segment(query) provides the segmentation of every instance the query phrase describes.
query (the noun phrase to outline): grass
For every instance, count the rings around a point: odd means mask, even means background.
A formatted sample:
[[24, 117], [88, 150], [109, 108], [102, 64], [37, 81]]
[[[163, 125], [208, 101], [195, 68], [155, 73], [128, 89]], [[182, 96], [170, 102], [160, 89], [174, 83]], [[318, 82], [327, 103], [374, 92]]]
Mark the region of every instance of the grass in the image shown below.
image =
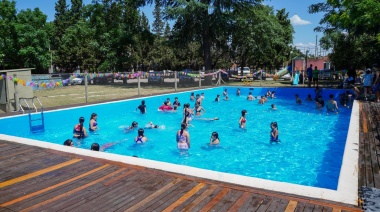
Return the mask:
[[[141, 83], [140, 95], [138, 93], [137, 83], [132, 83], [126, 84], [116, 83], [109, 85], [89, 85], [87, 92], [87, 103], [105, 102], [108, 101], [132, 98], [140, 96], [149, 96], [165, 93], [175, 92], [174, 84], [166, 83], [162, 86], [158, 85], [150, 85], [146, 83]], [[67, 86], [49, 90], [35, 90], [33, 95], [38, 97], [42, 103], [45, 109], [72, 106], [82, 104], [86, 104], [85, 90], [85, 86], [81, 85], [77, 85], [73, 86]], [[291, 82], [282, 80], [275, 81], [271, 80], [262, 80], [264, 81], [257, 80], [250, 82], [245, 82], [247, 83], [231, 80], [223, 85], [237, 86], [268, 87], [282, 87], [291, 86]], [[197, 82], [194, 87], [178, 87], [177, 91], [185, 91], [199, 88]], [[5, 105], [0, 105], [0, 114], [5, 114]], [[306, 87], [306, 85], [301, 84], [297, 87]]]

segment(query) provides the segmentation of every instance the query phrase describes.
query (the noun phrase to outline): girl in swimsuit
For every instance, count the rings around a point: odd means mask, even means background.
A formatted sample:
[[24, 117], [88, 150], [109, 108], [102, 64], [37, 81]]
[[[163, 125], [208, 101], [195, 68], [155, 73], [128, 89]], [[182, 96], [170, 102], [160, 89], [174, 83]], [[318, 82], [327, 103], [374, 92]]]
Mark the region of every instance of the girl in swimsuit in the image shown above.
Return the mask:
[[213, 132], [210, 139], [210, 145], [216, 145], [220, 144], [219, 137], [218, 138], [218, 133], [217, 132]]
[[139, 144], [147, 142], [148, 139], [147, 138], [146, 136], [145, 138], [144, 131], [141, 127], [138, 131], [138, 136], [136, 136], [134, 140], [135, 140], [136, 144]]
[[245, 116], [247, 112], [246, 110], [242, 110], [242, 115], [239, 120], [239, 127], [244, 129], [246, 126], [246, 120]]
[[273, 142], [280, 142], [279, 138], [278, 140], [278, 135], [277, 122], [272, 122], [270, 126], [272, 130], [271, 129], [270, 136], [270, 140], [271, 144]]
[[84, 117], [80, 117], [79, 120], [79, 124], [77, 124], [74, 126], [73, 133], [73, 137], [78, 138], [84, 138], [88, 136], [87, 133], [86, 129], [83, 125], [84, 121], [85, 121]]
[[96, 113], [92, 113], [90, 118], [89, 129], [90, 131], [94, 131], [98, 130], [97, 121], [97, 115]]
[[177, 131], [176, 139], [177, 143], [177, 148], [180, 150], [188, 150], [190, 147], [190, 136], [188, 132], [186, 131], [187, 125], [184, 123], [181, 124], [181, 129]]
[[194, 101], [195, 98], [194, 93], [191, 93], [190, 97], [190, 101]]
[[[194, 109], [195, 111], [195, 116], [199, 116], [203, 115], [204, 112], [206, 112], [204, 108], [198, 104], [197, 104]], [[203, 112], [203, 113], [200, 112], [204, 111]]]

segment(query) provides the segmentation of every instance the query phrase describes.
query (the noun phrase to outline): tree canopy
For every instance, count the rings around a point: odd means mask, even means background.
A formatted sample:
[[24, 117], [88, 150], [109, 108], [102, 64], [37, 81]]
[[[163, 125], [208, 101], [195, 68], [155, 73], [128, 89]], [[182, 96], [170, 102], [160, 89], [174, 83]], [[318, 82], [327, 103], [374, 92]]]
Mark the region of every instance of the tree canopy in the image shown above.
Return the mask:
[[380, 47], [380, 1], [376, 0], [363, 0], [359, 1], [349, 0], [336, 0], [316, 4], [312, 4], [309, 8], [309, 13], [316, 13], [321, 12], [325, 13], [324, 17], [320, 20], [320, 26], [315, 29], [317, 31], [323, 32], [324, 36], [321, 40], [322, 47], [326, 49], [332, 48], [333, 50], [330, 56], [336, 68], [348, 68], [351, 66], [361, 67], [366, 66], [371, 66], [372, 63], [380, 63], [380, 53], [378, 50]]
[[[288, 59], [291, 48], [293, 29], [285, 9], [277, 11], [270, 7], [261, 4], [261, 0], [225, 0], [221, 1], [209, 0], [147, 0], [93, 0], [91, 4], [84, 5], [82, 0], [57, 0], [55, 4], [55, 12], [54, 21], [47, 22], [47, 16], [37, 8], [17, 11], [14, 0], [0, 0], [0, 60], [2, 68], [9, 68], [34, 67], [36, 73], [46, 73], [50, 65], [50, 55], [53, 55], [53, 65], [56, 70], [70, 72], [77, 70], [97, 71], [162, 70], [180, 70], [184, 68], [203, 69], [226, 68], [231, 66], [234, 61], [243, 66], [251, 66], [265, 68], [276, 68]], [[153, 23], [151, 28], [146, 15], [139, 10], [143, 5], [155, 3]]]

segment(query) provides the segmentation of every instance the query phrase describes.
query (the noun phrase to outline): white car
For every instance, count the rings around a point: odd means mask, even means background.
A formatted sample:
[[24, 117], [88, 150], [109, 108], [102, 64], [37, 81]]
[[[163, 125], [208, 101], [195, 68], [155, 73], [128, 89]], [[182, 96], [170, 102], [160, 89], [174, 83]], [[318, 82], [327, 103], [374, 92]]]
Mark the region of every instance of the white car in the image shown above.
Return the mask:
[[[84, 76], [79, 76], [75, 77], [75, 78], [71, 80], [71, 85], [83, 85], [85, 84], [84, 80]], [[90, 83], [90, 79], [88, 77], [88, 83]]]

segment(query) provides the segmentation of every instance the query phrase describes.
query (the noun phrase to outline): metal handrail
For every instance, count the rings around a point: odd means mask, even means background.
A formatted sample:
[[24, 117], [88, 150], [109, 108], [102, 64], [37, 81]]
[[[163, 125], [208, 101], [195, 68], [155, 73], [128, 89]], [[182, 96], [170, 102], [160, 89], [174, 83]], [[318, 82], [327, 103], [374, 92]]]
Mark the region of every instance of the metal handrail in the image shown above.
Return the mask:
[[42, 104], [37, 96], [35, 96], [31, 98], [19, 98], [19, 105], [22, 112], [25, 113], [25, 111], [22, 106], [21, 103], [20, 99], [21, 100], [23, 100], [27, 106], [30, 114], [30, 107], [31, 109], [30, 105], [29, 105], [27, 100], [31, 100], [33, 108], [35, 109], [35, 112], [38, 112], [38, 110], [34, 102], [34, 99], [38, 99], [37, 100], [40, 106], [42, 111], [43, 111], [43, 107]]

